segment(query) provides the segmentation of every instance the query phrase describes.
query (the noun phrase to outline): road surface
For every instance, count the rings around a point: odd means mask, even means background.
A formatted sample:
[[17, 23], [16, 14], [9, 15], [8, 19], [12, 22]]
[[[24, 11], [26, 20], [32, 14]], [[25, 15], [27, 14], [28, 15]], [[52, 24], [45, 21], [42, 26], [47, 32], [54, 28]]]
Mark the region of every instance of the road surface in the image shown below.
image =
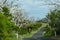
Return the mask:
[[58, 40], [58, 39], [46, 37], [42, 37], [42, 33], [44, 32], [44, 27], [41, 28], [41, 29], [30, 38], [23, 38], [23, 40]]

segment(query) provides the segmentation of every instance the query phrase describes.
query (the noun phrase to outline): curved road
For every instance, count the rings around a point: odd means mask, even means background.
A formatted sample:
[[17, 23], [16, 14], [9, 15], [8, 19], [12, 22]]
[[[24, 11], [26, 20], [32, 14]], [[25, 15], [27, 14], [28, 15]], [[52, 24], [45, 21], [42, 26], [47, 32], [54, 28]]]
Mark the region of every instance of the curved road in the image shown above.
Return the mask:
[[46, 37], [42, 37], [42, 33], [44, 32], [44, 27], [41, 28], [41, 29], [30, 38], [23, 38], [23, 40], [58, 40], [58, 39]]

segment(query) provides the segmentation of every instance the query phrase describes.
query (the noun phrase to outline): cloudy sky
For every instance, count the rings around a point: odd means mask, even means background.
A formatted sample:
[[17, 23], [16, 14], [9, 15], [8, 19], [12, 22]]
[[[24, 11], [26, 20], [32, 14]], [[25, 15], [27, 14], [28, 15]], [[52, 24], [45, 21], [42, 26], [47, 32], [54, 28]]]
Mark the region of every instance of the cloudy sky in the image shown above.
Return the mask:
[[47, 14], [49, 10], [48, 6], [47, 6], [43, 4], [47, 4], [43, 1], [41, 0], [20, 0], [19, 3], [20, 5], [21, 3], [21, 7], [30, 15], [28, 16], [32, 16], [36, 18], [44, 18]]
[[[17, 0], [19, 1], [13, 0], [16, 2], [14, 4], [20, 5], [22, 9], [24, 9], [25, 12], [28, 13], [28, 16], [33, 17], [37, 18], [35, 19], [39, 18], [40, 18], [40, 19], [45, 17], [48, 13], [50, 8], [52, 7], [50, 6], [44, 5], [51, 2], [50, 1], [50, 0], [47, 1], [47, 0], [46, 1], [42, 0]], [[8, 0], [8, 4], [11, 0], [10, 1]], [[54, 7], [53, 6], [53, 8], [54, 8]]]

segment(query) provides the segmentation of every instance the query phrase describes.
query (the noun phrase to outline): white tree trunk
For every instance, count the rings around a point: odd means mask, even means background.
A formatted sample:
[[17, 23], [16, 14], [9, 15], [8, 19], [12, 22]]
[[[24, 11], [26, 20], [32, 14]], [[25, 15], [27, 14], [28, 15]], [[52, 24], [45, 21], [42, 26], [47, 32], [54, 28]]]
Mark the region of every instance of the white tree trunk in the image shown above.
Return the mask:
[[56, 31], [54, 31], [55, 35], [55, 38], [57, 36], [56, 33]]
[[18, 40], [18, 31], [16, 34], [17, 40]]

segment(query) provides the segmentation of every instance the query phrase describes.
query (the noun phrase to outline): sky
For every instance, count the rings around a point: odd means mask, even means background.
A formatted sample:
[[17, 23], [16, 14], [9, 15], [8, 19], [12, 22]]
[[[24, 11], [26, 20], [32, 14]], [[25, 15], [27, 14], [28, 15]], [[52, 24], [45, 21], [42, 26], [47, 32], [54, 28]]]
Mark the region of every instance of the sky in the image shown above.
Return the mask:
[[41, 18], [45, 18], [49, 11], [49, 7], [45, 5], [43, 5], [47, 3], [41, 0], [20, 0], [19, 3], [19, 5], [20, 3], [23, 10], [24, 8], [24, 11], [28, 13], [29, 17], [33, 17], [37, 19], [38, 18], [43, 19]]
[[[52, 7], [50, 6], [44, 5], [51, 2], [49, 1], [45, 0], [47, 1], [41, 0], [17, 0], [19, 1], [14, 0], [15, 3], [13, 4], [16, 4], [20, 6], [27, 14], [28, 12], [28, 16], [31, 17], [35, 18], [35, 19], [39, 18], [40, 19], [45, 18], [48, 13], [50, 8]], [[9, 4], [10, 1], [12, 0], [8, 1]], [[52, 8], [54, 8], [53, 6]]]

